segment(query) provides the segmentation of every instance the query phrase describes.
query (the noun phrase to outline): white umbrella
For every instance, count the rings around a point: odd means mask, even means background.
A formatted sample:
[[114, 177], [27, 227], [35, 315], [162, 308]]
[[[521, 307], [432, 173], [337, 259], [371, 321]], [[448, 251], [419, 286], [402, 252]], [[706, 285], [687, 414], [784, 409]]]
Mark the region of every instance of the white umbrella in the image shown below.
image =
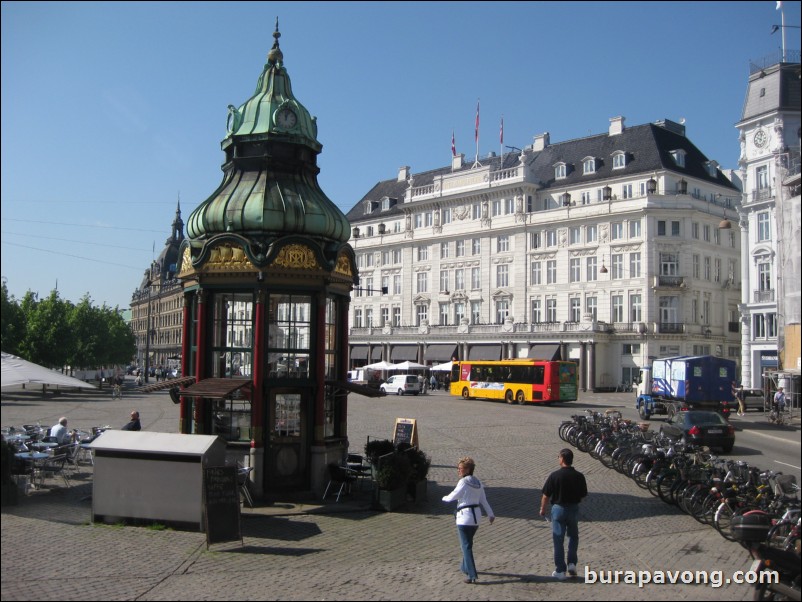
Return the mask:
[[411, 370], [426, 369], [426, 366], [415, 362], [409, 361], [405, 361], [394, 365], [394, 369], [401, 370]]
[[447, 362], [432, 366], [430, 368], [431, 371], [435, 371], [450, 372], [452, 369], [453, 362]]
[[392, 370], [397, 369], [397, 365], [390, 363], [386, 361], [380, 361], [375, 363], [366, 365], [362, 367], [363, 369], [380, 370]]
[[96, 388], [95, 386], [80, 380], [46, 368], [2, 351], [2, 388], [6, 388], [26, 384], [37, 384], [81, 388]]

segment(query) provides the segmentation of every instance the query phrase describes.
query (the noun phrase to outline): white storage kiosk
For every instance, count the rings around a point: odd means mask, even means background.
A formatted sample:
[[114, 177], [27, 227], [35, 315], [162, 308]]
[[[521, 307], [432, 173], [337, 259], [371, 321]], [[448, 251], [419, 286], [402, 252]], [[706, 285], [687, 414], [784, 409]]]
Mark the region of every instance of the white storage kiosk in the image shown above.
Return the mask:
[[216, 436], [108, 430], [91, 443], [94, 455], [93, 504], [93, 521], [113, 523], [128, 519], [158, 522], [182, 527], [203, 529], [203, 468], [225, 465], [226, 445], [223, 439]]

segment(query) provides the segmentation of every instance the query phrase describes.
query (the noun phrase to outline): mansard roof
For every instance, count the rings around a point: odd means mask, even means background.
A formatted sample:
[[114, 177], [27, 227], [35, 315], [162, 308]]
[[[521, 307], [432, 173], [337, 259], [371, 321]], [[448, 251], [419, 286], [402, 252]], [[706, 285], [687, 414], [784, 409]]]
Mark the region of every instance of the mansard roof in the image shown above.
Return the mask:
[[[625, 128], [620, 134], [612, 135], [607, 133], [550, 144], [540, 151], [525, 150], [524, 160], [529, 172], [528, 180], [547, 191], [551, 188], [562, 189], [586, 185], [597, 186], [605, 182], [641, 176], [645, 177], [659, 171], [671, 171], [682, 177], [709, 182], [714, 185], [730, 188], [737, 194], [737, 189], [719, 169], [713, 178], [705, 166], [710, 160], [685, 136], [684, 126], [666, 120], [658, 122]], [[400, 215], [412, 204], [403, 202], [410, 182], [396, 178], [379, 182], [345, 215], [351, 223], [381, 215], [389, 218]], [[448, 166], [412, 175], [413, 187], [430, 185], [438, 176], [460, 172], [470, 172], [473, 163], [469, 162], [455, 170]], [[519, 164], [520, 154], [516, 152], [481, 159], [481, 163], [492, 171], [509, 168]], [[612, 156], [618, 152], [624, 152], [628, 158], [624, 168], [613, 169]], [[594, 174], [583, 174], [582, 161], [588, 157], [597, 158]], [[555, 165], [562, 162], [574, 168], [567, 170], [566, 177], [555, 180]], [[392, 209], [382, 211], [380, 201], [386, 197], [399, 200]], [[685, 167], [680, 167], [671, 154], [677, 150], [685, 153]], [[365, 212], [368, 200], [376, 204], [372, 211]]]

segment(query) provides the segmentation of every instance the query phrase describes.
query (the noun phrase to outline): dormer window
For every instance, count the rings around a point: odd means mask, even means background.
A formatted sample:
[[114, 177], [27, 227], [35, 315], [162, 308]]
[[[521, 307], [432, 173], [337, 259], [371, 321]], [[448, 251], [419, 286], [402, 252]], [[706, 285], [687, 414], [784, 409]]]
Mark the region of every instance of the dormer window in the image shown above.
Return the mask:
[[709, 176], [712, 178], [716, 178], [717, 176], [718, 164], [716, 160], [706, 161], [704, 164]]
[[555, 179], [563, 179], [567, 177], [567, 164], [563, 162], [555, 164]]
[[670, 151], [673, 159], [676, 165], [683, 168], [685, 167], [685, 161], [686, 151], [682, 149], [679, 149]]
[[592, 174], [596, 174], [597, 165], [597, 161], [595, 157], [587, 157], [583, 159], [583, 174], [585, 175]]
[[622, 151], [617, 151], [612, 155], [613, 163], [613, 169], [620, 169], [625, 167], [627, 163], [626, 153]]
[[371, 214], [377, 207], [378, 203], [374, 201], [368, 200], [366, 202], [365, 200], [364, 210], [364, 214], [367, 215]]
[[380, 206], [381, 204], [381, 211], [387, 211], [396, 205], [398, 199], [388, 197], [384, 197], [381, 201]]

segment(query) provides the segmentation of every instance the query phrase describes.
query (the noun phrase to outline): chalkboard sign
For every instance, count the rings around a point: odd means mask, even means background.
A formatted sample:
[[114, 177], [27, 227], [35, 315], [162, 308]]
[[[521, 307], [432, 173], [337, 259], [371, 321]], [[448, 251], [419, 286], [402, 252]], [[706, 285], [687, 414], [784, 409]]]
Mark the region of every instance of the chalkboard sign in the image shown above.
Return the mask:
[[238, 485], [238, 470], [236, 466], [223, 466], [204, 468], [204, 512], [207, 547], [213, 543], [237, 540], [242, 540], [240, 524], [240, 505]]
[[415, 419], [401, 418], [397, 418], [395, 424], [393, 439], [393, 443], [397, 446], [402, 443], [406, 443], [414, 447], [418, 447], [418, 437]]

